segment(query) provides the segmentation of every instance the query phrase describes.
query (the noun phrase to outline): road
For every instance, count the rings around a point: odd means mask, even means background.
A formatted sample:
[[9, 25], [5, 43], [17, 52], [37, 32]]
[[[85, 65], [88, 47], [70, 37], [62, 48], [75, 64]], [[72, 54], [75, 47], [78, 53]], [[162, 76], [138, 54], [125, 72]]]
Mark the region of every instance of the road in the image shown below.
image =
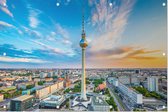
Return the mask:
[[124, 111], [124, 109], [118, 101], [115, 95], [113, 94], [111, 86], [108, 84], [108, 83], [107, 81], [107, 86], [109, 89], [109, 91], [111, 95], [114, 99], [114, 100], [117, 105], [118, 110], [120, 111]]
[[118, 107], [119, 111], [130, 111], [130, 110], [127, 106], [120, 98], [117, 94], [115, 94], [114, 90], [111, 84], [108, 83], [108, 81], [106, 81], [107, 87], [109, 88], [111, 96], [112, 95], [113, 96], [116, 103]]

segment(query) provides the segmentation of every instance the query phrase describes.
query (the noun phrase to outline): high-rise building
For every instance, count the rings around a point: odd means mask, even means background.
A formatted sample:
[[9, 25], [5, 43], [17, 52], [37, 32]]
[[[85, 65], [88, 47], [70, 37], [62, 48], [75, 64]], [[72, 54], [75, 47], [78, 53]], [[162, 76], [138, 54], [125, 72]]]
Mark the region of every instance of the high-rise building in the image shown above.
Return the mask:
[[152, 76], [148, 77], [147, 78], [147, 89], [150, 91], [158, 91], [158, 77]]

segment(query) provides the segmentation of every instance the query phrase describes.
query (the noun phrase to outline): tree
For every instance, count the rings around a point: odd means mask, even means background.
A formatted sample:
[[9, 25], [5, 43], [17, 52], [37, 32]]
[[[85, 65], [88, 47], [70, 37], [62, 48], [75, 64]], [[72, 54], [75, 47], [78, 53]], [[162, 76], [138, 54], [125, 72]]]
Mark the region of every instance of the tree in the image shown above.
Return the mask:
[[34, 87], [34, 85], [28, 85], [27, 84], [26, 89], [30, 89]]
[[44, 81], [40, 81], [39, 80], [38, 85], [43, 85], [44, 83]]
[[58, 78], [58, 76], [54, 76], [51, 78], [56, 79]]
[[69, 93], [70, 91], [70, 89], [69, 88], [65, 90], [64, 93]]

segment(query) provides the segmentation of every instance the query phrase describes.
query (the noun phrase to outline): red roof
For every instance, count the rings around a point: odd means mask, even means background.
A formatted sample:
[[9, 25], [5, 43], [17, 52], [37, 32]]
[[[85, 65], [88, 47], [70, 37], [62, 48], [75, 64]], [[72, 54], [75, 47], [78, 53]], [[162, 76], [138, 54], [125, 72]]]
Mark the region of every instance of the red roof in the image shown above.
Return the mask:
[[106, 88], [106, 85], [104, 84], [100, 84], [97, 89], [102, 90]]
[[63, 78], [58, 78], [59, 81], [63, 81], [65, 79]]

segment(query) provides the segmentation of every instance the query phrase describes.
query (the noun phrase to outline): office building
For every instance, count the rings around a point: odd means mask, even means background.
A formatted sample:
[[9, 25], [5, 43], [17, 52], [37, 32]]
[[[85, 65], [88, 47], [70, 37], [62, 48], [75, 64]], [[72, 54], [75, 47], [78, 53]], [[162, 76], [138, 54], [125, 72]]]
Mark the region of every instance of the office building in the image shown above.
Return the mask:
[[148, 77], [147, 78], [147, 87], [148, 91], [158, 91], [158, 77], [152, 76]]
[[132, 89], [128, 87], [120, 82], [119, 83], [118, 88], [121, 92], [123, 96], [125, 99], [130, 101], [130, 103], [132, 103], [134, 105], [142, 104], [143, 102], [143, 95], [139, 93], [138, 93]]
[[117, 87], [120, 92], [125, 100], [129, 100], [132, 105], [134, 106], [135, 105], [139, 105], [140, 103], [140, 106], [143, 102], [143, 95], [139, 93], [138, 93], [134, 90], [128, 87], [122, 83], [120, 82], [115, 78], [110, 78], [109, 81], [113, 86]]
[[34, 97], [33, 95], [24, 95], [19, 97], [18, 97], [11, 100], [10, 105], [10, 110], [13, 111], [24, 111], [28, 109], [33, 106], [34, 102], [35, 102]]

